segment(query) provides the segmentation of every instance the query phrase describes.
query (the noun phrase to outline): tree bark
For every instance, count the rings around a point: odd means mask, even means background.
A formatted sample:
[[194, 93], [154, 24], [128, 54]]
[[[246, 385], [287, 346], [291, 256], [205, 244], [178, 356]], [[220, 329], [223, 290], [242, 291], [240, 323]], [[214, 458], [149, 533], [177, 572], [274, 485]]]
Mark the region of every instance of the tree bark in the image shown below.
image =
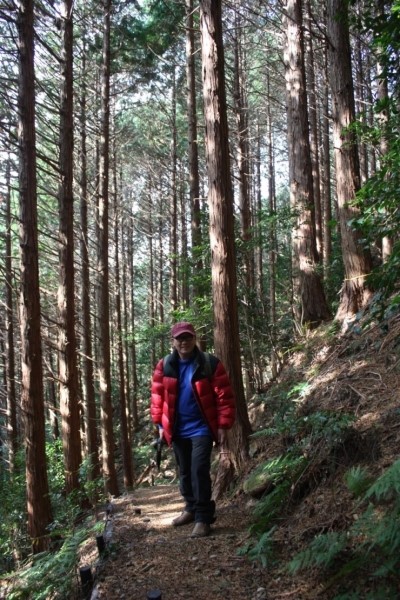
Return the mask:
[[305, 78], [304, 47], [301, 0], [288, 0], [286, 7], [287, 15], [287, 39], [285, 51], [285, 67], [288, 131], [290, 198], [291, 207], [296, 216], [296, 221], [293, 232], [293, 267], [295, 283], [295, 315], [298, 323], [313, 326], [332, 318], [325, 296], [320, 275], [317, 269], [318, 260], [315, 233], [315, 215], [311, 158]]
[[314, 50], [312, 24], [311, 0], [307, 0], [306, 5], [307, 16], [306, 18], [308, 34], [306, 38], [307, 42], [307, 81], [309, 109], [310, 135], [310, 148], [312, 167], [312, 173], [314, 204], [315, 208], [315, 223], [316, 245], [318, 263], [323, 264], [323, 246], [322, 223], [321, 193], [320, 178], [319, 139], [319, 125], [315, 70]]
[[248, 436], [251, 431], [244, 394], [240, 356], [239, 331], [236, 289], [237, 291], [233, 211], [233, 193], [231, 180], [226, 105], [221, 12], [221, 0], [202, 0], [200, 4], [201, 14], [201, 30], [204, 110], [205, 117], [206, 159], [209, 186], [208, 195], [210, 214], [210, 231], [212, 287], [214, 318], [214, 340], [215, 350], [225, 366], [236, 394], [237, 408], [237, 419], [235, 427], [228, 437], [228, 446], [231, 454], [221, 462], [214, 490], [214, 496], [218, 497], [226, 488], [231, 478], [234, 467], [240, 468], [248, 458]]
[[355, 120], [355, 111], [348, 18], [348, 6], [346, 0], [330, 0], [328, 4], [327, 23], [328, 49], [330, 66], [329, 70], [332, 95], [333, 137], [336, 174], [336, 187], [343, 259], [345, 271], [345, 280], [342, 287], [340, 302], [336, 318], [346, 324], [347, 319], [352, 318], [359, 310], [365, 306], [371, 295], [370, 291], [365, 283], [366, 275], [371, 271], [371, 258], [369, 250], [364, 248], [360, 233], [351, 228], [350, 221], [358, 216], [359, 210], [351, 204], [360, 186], [360, 173], [357, 146], [355, 136], [348, 128]]
[[19, 152], [20, 230], [20, 306], [22, 378], [21, 383], [21, 409], [24, 421], [26, 446], [26, 480], [28, 531], [35, 554], [44, 550], [48, 547], [48, 526], [52, 520], [52, 513], [49, 493], [45, 447], [45, 430], [41, 330], [38, 255], [36, 151], [34, 72], [34, 21], [33, 0], [21, 0], [18, 6], [17, 22], [19, 41], [19, 83], [18, 102], [19, 124], [18, 132]]
[[172, 129], [171, 154], [171, 166], [172, 170], [171, 177], [171, 237], [170, 241], [171, 255], [170, 299], [171, 309], [172, 312], [176, 310], [178, 306], [178, 212], [177, 189], [177, 141], [176, 118], [176, 68], [174, 64], [173, 68], [172, 95], [172, 121], [171, 125]]
[[87, 95], [86, 86], [86, 45], [84, 41], [83, 53], [81, 97], [81, 111], [80, 118], [81, 132], [80, 163], [81, 167], [80, 176], [80, 226], [81, 230], [80, 241], [81, 271], [81, 289], [82, 331], [81, 339], [82, 347], [82, 390], [84, 406], [86, 433], [86, 449], [89, 459], [88, 478], [92, 481], [100, 476], [100, 467], [98, 445], [99, 445], [94, 384], [94, 360], [92, 340], [92, 328], [90, 310], [91, 303], [90, 288], [88, 218], [88, 184], [87, 175], [86, 110]]
[[61, 21], [62, 49], [61, 56], [62, 82], [60, 104], [60, 179], [58, 195], [59, 207], [59, 276], [58, 299], [59, 327], [59, 377], [61, 424], [64, 459], [66, 490], [67, 494], [79, 488], [79, 469], [81, 462], [80, 418], [78, 395], [78, 381], [76, 351], [74, 282], [75, 278], [74, 259], [74, 219], [73, 196], [73, 75], [73, 25], [72, 18], [73, 4], [72, 0], [65, 0], [61, 7]]
[[331, 178], [330, 125], [329, 86], [328, 63], [327, 50], [325, 46], [324, 51], [324, 75], [323, 98], [322, 135], [322, 189], [323, 235], [323, 259], [324, 275], [326, 279], [329, 274], [329, 269], [332, 257], [332, 233], [331, 226], [332, 216], [331, 193]]
[[118, 201], [118, 188], [116, 172], [116, 159], [115, 155], [116, 149], [114, 148], [114, 223], [115, 267], [115, 293], [116, 331], [117, 361], [118, 365], [119, 387], [120, 436], [124, 483], [125, 489], [131, 489], [133, 485], [133, 471], [132, 452], [129, 435], [127, 402], [125, 390], [125, 371], [123, 347], [122, 317], [121, 304], [121, 288], [120, 265], [119, 255], [120, 251], [119, 232], [120, 223]]
[[[186, 60], [187, 94], [188, 136], [189, 175], [191, 218], [192, 251], [193, 273], [193, 289], [192, 287], [193, 302], [204, 297], [205, 291], [202, 281], [203, 262], [201, 253], [202, 239], [199, 174], [198, 144], [196, 97], [195, 56], [195, 42], [193, 8], [193, 0], [185, 0], [186, 10]], [[200, 337], [199, 344], [204, 351], [204, 340]]]
[[98, 296], [97, 300], [98, 318], [98, 354], [101, 412], [103, 477], [105, 481], [105, 488], [108, 493], [115, 496], [119, 495], [118, 484], [115, 463], [115, 445], [113, 427], [113, 411], [111, 391], [110, 341], [109, 320], [110, 315], [109, 302], [109, 266], [108, 262], [109, 240], [109, 143], [110, 95], [110, 22], [111, 0], [104, 0], [103, 6], [104, 14], [103, 20], [104, 24], [103, 54], [101, 92], [101, 133], [99, 171], [98, 242], [99, 246], [97, 270], [98, 274]]
[[251, 224], [250, 179], [250, 165], [248, 136], [249, 138], [248, 111], [248, 104], [245, 86], [245, 76], [246, 68], [244, 61], [242, 43], [242, 23], [237, 9], [235, 13], [234, 36], [234, 95], [237, 135], [237, 150], [238, 186], [241, 236], [243, 244], [243, 259], [245, 294], [246, 299], [254, 288], [254, 257], [253, 250], [250, 246], [252, 235]]
[[[389, 119], [389, 96], [388, 83], [384, 69], [378, 60], [377, 67], [378, 89], [378, 98], [384, 108], [379, 112], [379, 121], [381, 127], [384, 131], [387, 126]], [[382, 239], [382, 259], [384, 263], [388, 261], [393, 251], [394, 241], [393, 237], [389, 236], [384, 236]], [[383, 157], [386, 155], [389, 149], [388, 139], [387, 138], [386, 133], [384, 133], [381, 138], [380, 147], [380, 153]], [[381, 18], [385, 13], [385, 0], [378, 0], [378, 14]]]
[[9, 156], [6, 165], [6, 196], [5, 200], [6, 222], [6, 241], [5, 248], [6, 252], [5, 263], [6, 296], [5, 297], [5, 326], [6, 330], [5, 343], [6, 358], [5, 363], [5, 375], [7, 399], [7, 429], [9, 468], [11, 473], [14, 473], [15, 463], [15, 459], [18, 447], [17, 409], [15, 379], [14, 325], [13, 286], [12, 245], [11, 212], [11, 160]]
[[130, 353], [132, 380], [132, 415], [134, 431], [137, 431], [139, 426], [138, 403], [137, 404], [139, 386], [138, 377], [135, 338], [135, 308], [136, 306], [134, 294], [134, 263], [133, 259], [134, 255], [133, 240], [133, 235], [130, 235], [128, 243], [128, 256], [130, 283], [130, 306], [131, 324], [128, 348], [129, 349], [128, 356]]

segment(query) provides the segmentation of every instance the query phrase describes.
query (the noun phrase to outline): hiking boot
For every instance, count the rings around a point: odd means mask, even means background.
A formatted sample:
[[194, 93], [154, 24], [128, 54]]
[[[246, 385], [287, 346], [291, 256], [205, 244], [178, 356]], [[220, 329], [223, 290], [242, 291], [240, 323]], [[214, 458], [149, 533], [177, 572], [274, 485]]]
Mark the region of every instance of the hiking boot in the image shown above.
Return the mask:
[[187, 511], [183, 511], [181, 515], [173, 520], [172, 523], [173, 526], [180, 526], [188, 524], [194, 521], [194, 513], [192, 512]]
[[207, 537], [210, 533], [211, 529], [209, 524], [201, 522], [197, 522], [192, 532], [191, 537], [194, 538]]

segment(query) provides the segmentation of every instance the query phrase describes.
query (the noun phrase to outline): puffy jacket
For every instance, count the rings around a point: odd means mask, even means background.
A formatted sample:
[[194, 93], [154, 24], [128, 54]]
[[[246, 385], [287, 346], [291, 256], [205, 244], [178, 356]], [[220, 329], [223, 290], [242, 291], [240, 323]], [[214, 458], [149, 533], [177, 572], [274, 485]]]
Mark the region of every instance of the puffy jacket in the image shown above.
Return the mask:
[[[234, 423], [236, 410], [234, 395], [225, 368], [219, 359], [213, 355], [210, 355], [211, 376], [207, 374], [204, 354], [196, 346], [195, 350], [194, 369], [192, 379], [192, 385], [194, 396], [198, 403], [204, 418], [210, 429], [215, 442], [218, 438], [218, 429], [230, 429]], [[156, 366], [153, 374], [151, 390], [151, 416], [153, 423], [163, 427], [165, 440], [170, 445], [172, 440], [176, 413], [176, 403], [178, 395], [179, 381], [179, 353], [175, 350], [165, 359], [161, 359]]]

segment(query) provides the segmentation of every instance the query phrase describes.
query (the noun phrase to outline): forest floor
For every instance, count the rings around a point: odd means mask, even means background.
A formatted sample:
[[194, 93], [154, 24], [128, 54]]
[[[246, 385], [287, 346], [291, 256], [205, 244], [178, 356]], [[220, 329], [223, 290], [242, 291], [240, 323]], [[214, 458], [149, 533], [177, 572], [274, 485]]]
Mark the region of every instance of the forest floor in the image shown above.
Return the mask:
[[167, 484], [143, 488], [115, 500], [112, 517], [113, 525], [112, 537], [114, 550], [99, 572], [98, 579], [92, 598], [108, 600], [121, 599], [137, 600], [146, 599], [148, 591], [160, 589], [163, 600], [193, 599], [204, 600], [227, 598], [234, 600], [255, 598], [262, 600], [268, 597], [261, 590], [265, 576], [259, 566], [253, 565], [244, 557], [238, 556], [237, 550], [244, 542], [248, 535], [247, 529], [248, 523], [246, 512], [235, 502], [226, 503], [219, 507], [217, 519], [208, 538], [194, 539], [190, 537], [194, 524], [178, 527], [171, 526], [172, 519], [180, 514], [183, 507], [177, 484]]
[[[344, 336], [329, 334], [329, 326], [312, 333], [304, 345], [290, 357], [278, 380], [265, 390], [261, 401], [254, 401], [249, 408], [254, 430], [268, 427], [276, 409], [274, 389], [283, 385], [288, 389], [300, 381], [307, 382], [307, 391], [301, 399], [298, 410], [305, 415], [329, 410], [335, 415], [350, 414], [355, 417], [350, 436], [335, 452], [334, 461], [325, 455], [323, 447], [318, 448], [299, 496], [283, 508], [273, 541], [280, 561], [263, 566], [259, 561], [251, 561], [241, 551], [250, 540], [249, 527], [252, 522], [252, 509], [257, 501], [243, 492], [243, 481], [236, 481], [234, 493], [218, 504], [217, 519], [208, 538], [191, 539], [192, 525], [174, 528], [170, 521], [181, 512], [183, 506], [173, 471], [166, 483], [152, 486], [150, 477], [147, 487], [138, 487], [134, 492], [115, 499], [112, 517], [112, 551], [97, 572], [92, 600], [145, 599], [149, 590], [160, 589], [163, 600], [195, 599], [200, 600], [328, 600], [334, 596], [334, 587], [315, 569], [291, 576], [282, 566], [319, 533], [344, 530], [357, 518], [357, 508], [344, 480], [344, 474], [352, 465], [365, 464], [376, 476], [398, 459], [400, 442], [400, 314], [381, 325], [370, 325], [364, 329], [357, 327]], [[251, 456], [244, 478], [262, 461], [280, 454], [289, 440], [261, 438], [261, 446], [252, 441]], [[366, 598], [370, 583], [365, 579], [365, 595], [355, 597]]]

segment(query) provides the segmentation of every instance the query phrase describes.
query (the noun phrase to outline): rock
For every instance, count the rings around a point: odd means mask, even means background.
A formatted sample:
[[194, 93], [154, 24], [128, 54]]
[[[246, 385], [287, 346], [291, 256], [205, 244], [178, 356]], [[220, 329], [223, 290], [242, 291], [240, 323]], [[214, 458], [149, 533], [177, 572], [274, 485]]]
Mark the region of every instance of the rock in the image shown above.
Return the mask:
[[273, 483], [270, 478], [268, 471], [264, 469], [265, 465], [260, 465], [259, 469], [255, 469], [245, 481], [243, 485], [243, 491], [253, 497], [258, 498], [266, 492], [270, 491], [273, 487]]

